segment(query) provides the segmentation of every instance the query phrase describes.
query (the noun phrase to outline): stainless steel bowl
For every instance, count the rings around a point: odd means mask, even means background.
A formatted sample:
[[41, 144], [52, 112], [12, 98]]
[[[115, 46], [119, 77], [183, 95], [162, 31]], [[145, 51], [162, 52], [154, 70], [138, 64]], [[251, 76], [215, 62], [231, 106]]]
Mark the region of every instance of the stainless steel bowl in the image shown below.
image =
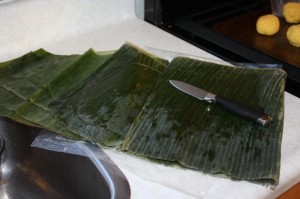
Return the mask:
[[130, 198], [130, 189], [129, 184], [126, 178], [116, 165], [106, 161], [102, 162], [105, 168], [108, 173], [110, 182], [108, 182], [106, 177], [101, 174], [101, 168], [99, 168], [88, 157], [36, 148], [30, 146], [32, 142], [41, 131], [41, 129], [23, 125], [5, 118], [0, 118], [0, 152], [1, 158], [0, 162], [1, 166], [0, 181], [0, 198], [5, 199], [57, 199], [61, 198], [66, 199], [74, 199], [79, 198], [90, 199], [123, 198], [125, 199]]

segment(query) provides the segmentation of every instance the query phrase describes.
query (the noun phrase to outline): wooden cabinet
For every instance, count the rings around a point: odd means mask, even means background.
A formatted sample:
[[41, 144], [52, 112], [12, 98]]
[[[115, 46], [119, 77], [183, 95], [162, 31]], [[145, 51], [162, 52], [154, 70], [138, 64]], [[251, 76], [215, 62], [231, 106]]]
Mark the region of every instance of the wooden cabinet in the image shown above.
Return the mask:
[[300, 181], [299, 183], [295, 185], [291, 188], [278, 197], [277, 199], [300, 199]]

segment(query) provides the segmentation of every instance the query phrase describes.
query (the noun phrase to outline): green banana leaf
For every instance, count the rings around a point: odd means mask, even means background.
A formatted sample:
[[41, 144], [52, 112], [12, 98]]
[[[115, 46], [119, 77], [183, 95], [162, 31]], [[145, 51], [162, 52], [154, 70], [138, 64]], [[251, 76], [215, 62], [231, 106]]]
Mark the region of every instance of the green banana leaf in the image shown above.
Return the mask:
[[17, 70], [23, 71], [24, 68], [29, 67], [30, 67], [30, 63], [40, 59], [44, 56], [48, 56], [49, 54], [43, 50], [39, 50], [35, 52], [31, 52], [19, 58], [12, 60], [6, 62], [0, 63], [0, 104], [1, 108], [0, 115], [2, 116], [9, 117], [12, 119], [17, 120], [22, 123], [35, 126], [37, 125], [25, 120], [19, 116], [13, 111], [20, 106], [25, 103], [25, 101], [14, 93], [10, 91], [6, 88], [4, 87], [11, 85], [10, 81], [13, 81], [18, 78], [19, 71]]
[[[50, 121], [49, 113], [46, 112], [38, 107], [31, 106], [30, 112], [36, 109], [35, 113], [39, 116], [49, 116], [43, 119], [48, 122], [44, 125], [40, 122], [42, 118], [38, 118], [38, 120], [26, 117], [26, 115], [20, 115], [24, 113], [17, 110], [19, 109], [24, 110], [23, 106], [27, 107], [30, 102], [28, 99], [33, 95], [39, 92], [48, 82], [67, 68], [68, 68], [70, 64], [80, 57], [78, 55], [64, 56], [54, 55], [42, 49], [33, 52], [31, 52], [19, 58], [6, 62], [0, 64], [1, 101], [1, 105], [12, 112], [10, 114], [3, 112], [3, 115], [0, 111], [0, 115], [8, 117], [22, 123], [33, 126], [39, 126], [43, 125], [43, 127], [53, 131], [59, 131], [61, 134], [71, 138], [78, 139], [78, 136], [64, 128], [62, 123], [56, 119], [55, 121]], [[54, 129], [52, 123], [57, 123]], [[56, 118], [53, 115], [52, 118]], [[45, 112], [45, 114], [41, 113]]]
[[56, 55], [49, 53], [42, 49], [32, 52], [31, 52], [21, 57], [11, 61], [0, 64], [0, 85], [4, 88], [15, 93], [15, 94], [23, 99], [27, 100], [35, 94], [39, 92], [43, 86], [45, 86], [48, 82], [70, 66], [71, 63], [75, 61], [80, 57], [79, 55], [63, 56]]
[[41, 127], [37, 124], [35, 124], [22, 118], [14, 112], [15, 109], [24, 103], [24, 100], [20, 98], [13, 93], [7, 90], [0, 86], [0, 116], [8, 117], [17, 121], [24, 124], [32, 126]]
[[0, 86], [0, 116], [2, 116], [10, 118], [24, 124], [37, 127], [41, 127], [41, 126], [35, 123], [28, 121], [16, 114], [14, 110], [23, 104], [24, 104], [24, 100], [20, 98], [13, 93], [9, 91], [8, 91]]
[[[45, 119], [41, 120], [47, 125], [47, 120], [48, 120], [46, 116], [51, 117], [51, 115], [55, 117], [56, 122], [53, 122], [52, 125], [56, 125], [61, 122], [67, 130], [75, 134], [80, 137], [85, 131], [77, 133], [79, 129], [75, 129], [69, 128], [66, 120], [60, 117], [54, 112], [62, 111], [64, 115], [69, 113], [66, 109], [56, 110], [50, 107], [51, 104], [60, 104], [61, 100], [60, 98], [68, 98], [78, 91], [80, 88], [86, 84], [96, 71], [101, 70], [105, 65], [107, 61], [108, 63], [113, 55], [113, 51], [107, 52], [100, 52], [98, 53], [93, 50], [89, 50], [76, 62], [70, 67], [66, 70], [61, 73], [37, 94], [31, 97], [30, 100], [31, 104], [27, 104], [23, 107], [21, 107], [16, 111], [24, 117], [35, 118], [34, 120], [39, 123], [41, 122], [40, 115], [35, 112], [38, 110], [32, 111], [31, 109], [34, 105], [38, 105], [42, 111], [42, 109], [47, 110], [50, 114], [44, 115]], [[68, 103], [68, 107], [71, 107], [71, 103], [72, 102]], [[72, 117], [72, 115], [68, 115], [65, 117]], [[57, 133], [62, 134], [56, 130]]]
[[31, 126], [42, 128], [44, 128], [38, 124], [34, 123], [33, 123], [22, 118], [13, 111], [11, 111], [7, 109], [5, 108], [7, 107], [0, 106], [0, 114], [1, 114], [0, 116], [9, 118], [18, 122], [26, 125]]
[[[246, 180], [263, 184], [277, 185], [279, 180], [281, 138], [283, 126], [285, 72], [278, 69], [254, 69], [224, 66], [181, 57], [175, 58], [170, 64], [165, 60], [147, 53], [130, 43], [126, 43], [118, 50], [114, 52], [103, 52], [97, 53], [91, 49], [82, 55], [61, 56], [52, 54], [42, 50], [31, 52], [17, 59], [6, 62], [0, 64], [0, 116], [5, 116], [25, 124], [49, 129], [64, 136], [74, 139], [84, 139], [108, 146], [119, 146], [122, 150], [156, 160], [179, 164], [186, 167], [213, 174], [224, 174], [233, 179]], [[177, 90], [167, 81], [171, 79], [181, 80], [217, 94], [247, 103], [258, 108], [265, 108], [266, 112], [272, 116], [274, 121], [268, 127], [263, 127], [255, 123], [241, 119], [215, 105], [207, 104]]]
[[94, 76], [82, 88], [71, 94], [69, 92], [51, 103], [50, 102], [49, 109], [53, 114], [58, 116], [67, 126], [72, 131], [84, 138], [97, 143], [105, 143], [108, 145], [115, 145], [111, 143], [118, 143], [127, 133], [132, 122], [141, 109], [151, 90], [157, 79], [165, 68], [167, 61], [151, 56], [140, 49], [126, 42], [114, 55], [112, 59], [106, 63], [103, 69], [95, 72]]
[[63, 123], [50, 113], [32, 104], [28, 99], [34, 95], [38, 94], [43, 89], [47, 83], [53, 79], [63, 71], [64, 71], [77, 60], [80, 56], [76, 55], [68, 56], [60, 56], [51, 54], [43, 50], [38, 50], [38, 51], [29, 53], [19, 58], [6, 63], [2, 63], [0, 68], [1, 96], [2, 96], [1, 105], [4, 105], [8, 109], [15, 112], [9, 114], [11, 118], [23, 123], [34, 126], [41, 125], [45, 128], [56, 131], [65, 136], [73, 138], [77, 138], [79, 137], [66, 129], [63, 125]]
[[[176, 162], [186, 167], [213, 174], [224, 174], [233, 179], [245, 180], [272, 185], [277, 185], [279, 180], [281, 140], [283, 127], [284, 107], [284, 90], [286, 74], [282, 69], [252, 69], [219, 65], [186, 58], [177, 57], [169, 64], [167, 70], [159, 80], [149, 97], [142, 110], [134, 122], [121, 148], [122, 150], [142, 156], [154, 159]], [[269, 126], [264, 127], [253, 122], [242, 119], [228, 112], [217, 106], [201, 101], [175, 89], [168, 81], [169, 79], [180, 80], [202, 88], [208, 91], [246, 103], [258, 108], [265, 108], [266, 112], [272, 116], [274, 121]]]
[[[112, 53], [110, 52], [97, 53], [92, 50], [88, 50], [85, 54], [79, 57], [75, 62], [63, 63], [69, 66], [69, 67], [54, 76], [51, 81], [38, 92], [30, 98], [30, 100], [15, 110], [17, 114], [26, 119], [34, 122], [39, 124], [64, 136], [69, 137], [77, 140], [80, 136], [69, 130], [62, 121], [57, 118], [57, 116], [52, 114], [47, 108], [48, 103], [52, 101], [64, 92], [74, 89], [76, 90], [82, 84], [97, 70], [111, 57]], [[57, 87], [53, 87], [54, 84]]]
[[12, 92], [7, 90], [1, 86], [0, 87], [0, 97], [1, 95], [0, 102], [0, 106], [6, 107], [8, 111], [9, 110], [13, 111], [17, 108], [24, 103], [24, 100], [21, 98], [17, 96]]
[[46, 109], [47, 109], [49, 104], [54, 100], [55, 100], [62, 96], [66, 95], [70, 95], [78, 90], [83, 85], [87, 83], [97, 70], [102, 70], [105, 64], [105, 62], [110, 60], [114, 53], [113, 51], [103, 52], [95, 52], [94, 50], [90, 49], [79, 58], [76, 62], [72, 63], [70, 67], [63, 71], [50, 82], [48, 82], [46, 86], [38, 93], [34, 95], [30, 98], [32, 102]]

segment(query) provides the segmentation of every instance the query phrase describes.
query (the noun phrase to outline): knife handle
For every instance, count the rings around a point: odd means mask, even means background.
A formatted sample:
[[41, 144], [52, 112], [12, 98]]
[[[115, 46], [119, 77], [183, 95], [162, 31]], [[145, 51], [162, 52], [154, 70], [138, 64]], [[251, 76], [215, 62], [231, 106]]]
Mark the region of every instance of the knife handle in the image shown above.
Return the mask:
[[257, 109], [248, 105], [231, 99], [221, 96], [216, 96], [215, 99], [216, 104], [220, 105], [223, 108], [238, 116], [242, 117], [242, 118], [256, 122], [264, 126], [265, 126], [271, 122], [272, 120], [272, 118], [268, 115], [265, 113], [263, 109]]

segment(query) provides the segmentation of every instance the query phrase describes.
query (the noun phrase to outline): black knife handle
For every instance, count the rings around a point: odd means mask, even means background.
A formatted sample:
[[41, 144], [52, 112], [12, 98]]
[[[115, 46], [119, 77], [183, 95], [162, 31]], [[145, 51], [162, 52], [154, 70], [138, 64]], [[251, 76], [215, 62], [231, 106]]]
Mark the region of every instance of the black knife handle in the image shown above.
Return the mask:
[[264, 126], [265, 126], [271, 122], [272, 120], [272, 118], [264, 112], [265, 111], [261, 109], [257, 109], [246, 104], [224, 97], [220, 96], [215, 96], [216, 104], [220, 105], [223, 108], [238, 116], [242, 117], [242, 118], [256, 122]]

